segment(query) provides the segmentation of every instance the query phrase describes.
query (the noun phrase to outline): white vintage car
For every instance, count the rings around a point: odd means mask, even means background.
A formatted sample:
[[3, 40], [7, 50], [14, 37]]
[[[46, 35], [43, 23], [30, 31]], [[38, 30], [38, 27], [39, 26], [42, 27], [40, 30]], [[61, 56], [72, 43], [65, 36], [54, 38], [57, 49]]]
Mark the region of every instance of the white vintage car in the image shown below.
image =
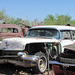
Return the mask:
[[47, 26], [38, 26], [30, 28], [26, 37], [24, 38], [11, 38], [5, 39], [1, 42], [0, 49], [0, 64], [1, 62], [4, 63], [12, 63], [16, 65], [19, 65], [25, 67], [32, 67], [34, 71], [35, 70], [38, 73], [44, 73], [47, 67], [48, 63], [47, 61], [52, 60], [56, 60], [56, 58], [57, 58], [59, 54], [63, 53], [65, 51], [64, 47], [65, 45], [74, 44], [75, 42], [75, 27], [67, 26], [62, 26], [51, 25]]

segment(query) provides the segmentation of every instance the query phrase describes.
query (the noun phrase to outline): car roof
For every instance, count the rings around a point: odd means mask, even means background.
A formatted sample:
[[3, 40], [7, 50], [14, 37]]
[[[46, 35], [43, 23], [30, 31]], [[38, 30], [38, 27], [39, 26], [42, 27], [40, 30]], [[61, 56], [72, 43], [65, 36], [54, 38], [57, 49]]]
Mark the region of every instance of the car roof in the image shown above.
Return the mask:
[[19, 25], [13, 24], [0, 24], [0, 27], [21, 27]]
[[13, 24], [0, 24], [0, 28], [17, 28], [19, 30], [20, 29], [21, 31], [21, 27], [19, 25]]
[[71, 26], [58, 25], [44, 25], [40, 26], [33, 27], [30, 29], [34, 29], [39, 28], [37, 29], [42, 28], [50, 28], [60, 30], [75, 30], [75, 27]]

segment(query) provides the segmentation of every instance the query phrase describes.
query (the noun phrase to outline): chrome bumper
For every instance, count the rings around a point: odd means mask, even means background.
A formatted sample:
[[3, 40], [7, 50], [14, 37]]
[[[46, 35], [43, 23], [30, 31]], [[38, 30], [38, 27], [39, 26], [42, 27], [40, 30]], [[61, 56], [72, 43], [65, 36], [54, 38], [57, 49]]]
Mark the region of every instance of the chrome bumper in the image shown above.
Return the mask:
[[[26, 67], [32, 67], [36, 66], [36, 64], [38, 60], [39, 57], [34, 55], [27, 55], [26, 53], [22, 52], [18, 52], [16, 56], [15, 55], [11, 56], [11, 55], [0, 56], [0, 63], [9, 63], [21, 66]], [[12, 59], [13, 58], [15, 59]]]
[[14, 60], [6, 59], [0, 59], [0, 64], [6, 63], [10, 63], [16, 65], [26, 67], [32, 67], [36, 66], [36, 63], [27, 62]]
[[[30, 61], [35, 62], [37, 62], [39, 58], [39, 56], [31, 55], [26, 55], [26, 53], [20, 52], [19, 51], [18, 56], [22, 58], [21, 59]], [[75, 64], [62, 63], [57, 61], [49, 61], [49, 64], [53, 64], [57, 65], [68, 66], [68, 67], [71, 66], [75, 67]]]
[[68, 66], [68, 67], [71, 66], [75, 67], [75, 64], [73, 64], [63, 63], [56, 61], [49, 61], [49, 64], [53, 64], [57, 65]]
[[31, 55], [27, 55], [27, 54], [23, 52], [20, 52], [16, 55], [19, 55], [17, 56], [21, 58], [21, 59], [30, 61], [37, 62], [39, 58], [39, 56]]

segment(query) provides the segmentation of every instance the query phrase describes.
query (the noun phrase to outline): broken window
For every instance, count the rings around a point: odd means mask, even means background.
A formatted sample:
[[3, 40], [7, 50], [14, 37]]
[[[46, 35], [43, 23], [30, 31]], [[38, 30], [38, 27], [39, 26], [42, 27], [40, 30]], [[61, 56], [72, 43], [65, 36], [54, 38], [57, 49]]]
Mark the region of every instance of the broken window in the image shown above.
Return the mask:
[[18, 29], [14, 28], [0, 28], [0, 33], [18, 33]]
[[49, 37], [57, 39], [61, 38], [59, 36], [59, 31], [58, 31], [55, 29], [31, 29], [28, 33], [28, 35], [26, 36], [33, 37]]

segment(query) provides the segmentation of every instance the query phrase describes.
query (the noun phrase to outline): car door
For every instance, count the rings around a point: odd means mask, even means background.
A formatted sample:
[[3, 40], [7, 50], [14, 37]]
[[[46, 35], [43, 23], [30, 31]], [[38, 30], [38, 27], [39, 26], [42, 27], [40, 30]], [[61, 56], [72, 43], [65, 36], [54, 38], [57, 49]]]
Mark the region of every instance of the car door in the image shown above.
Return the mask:
[[63, 53], [64, 49], [63, 46], [71, 44], [75, 43], [74, 42], [72, 38], [72, 35], [71, 30], [62, 30], [60, 31], [61, 33], [61, 41], [62, 51]]
[[0, 28], [1, 30], [0, 29], [1, 33], [0, 34], [0, 38], [4, 39], [5, 38], [10, 38], [17, 37], [21, 37], [21, 35], [18, 29], [16, 28]]

